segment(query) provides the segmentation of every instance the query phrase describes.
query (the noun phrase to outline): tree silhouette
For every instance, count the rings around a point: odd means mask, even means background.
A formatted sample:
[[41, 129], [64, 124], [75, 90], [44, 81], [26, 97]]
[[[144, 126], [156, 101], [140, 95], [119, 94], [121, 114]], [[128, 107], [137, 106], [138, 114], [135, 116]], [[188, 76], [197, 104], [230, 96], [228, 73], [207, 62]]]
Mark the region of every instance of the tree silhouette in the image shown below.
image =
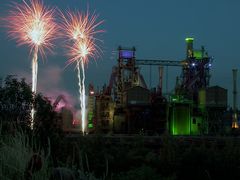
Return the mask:
[[5, 128], [2, 129], [5, 130], [10, 130], [14, 128], [13, 126], [18, 127], [24, 128], [29, 127], [31, 118], [30, 114], [32, 106], [33, 100], [33, 96], [31, 90], [29, 86], [25, 81], [25, 79], [21, 79], [20, 81], [14, 76], [11, 75], [6, 77], [4, 85], [0, 89], [0, 120], [2, 124]]
[[45, 138], [45, 139], [49, 137], [53, 137], [55, 133], [60, 133], [60, 124], [58, 121], [58, 114], [54, 110], [49, 100], [41, 94], [34, 95], [31, 90], [31, 88], [25, 81], [25, 79], [18, 80], [15, 76], [10, 75], [6, 77], [4, 84], [0, 89], [0, 123], [5, 127], [1, 128], [6, 132], [11, 132], [20, 127], [23, 130], [30, 130], [31, 112], [33, 105], [36, 111], [34, 119], [34, 132], [33, 130], [34, 135], [38, 135]]

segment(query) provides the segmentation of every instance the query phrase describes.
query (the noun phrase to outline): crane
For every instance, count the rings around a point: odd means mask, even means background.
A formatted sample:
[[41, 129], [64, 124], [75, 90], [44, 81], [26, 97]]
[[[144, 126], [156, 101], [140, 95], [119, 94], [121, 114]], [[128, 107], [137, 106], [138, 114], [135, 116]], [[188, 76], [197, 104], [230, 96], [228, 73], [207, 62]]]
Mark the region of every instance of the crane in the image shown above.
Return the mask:
[[58, 105], [61, 100], [66, 104], [67, 104], [67, 102], [64, 95], [59, 95], [56, 99], [53, 104], [53, 109], [56, 109]]

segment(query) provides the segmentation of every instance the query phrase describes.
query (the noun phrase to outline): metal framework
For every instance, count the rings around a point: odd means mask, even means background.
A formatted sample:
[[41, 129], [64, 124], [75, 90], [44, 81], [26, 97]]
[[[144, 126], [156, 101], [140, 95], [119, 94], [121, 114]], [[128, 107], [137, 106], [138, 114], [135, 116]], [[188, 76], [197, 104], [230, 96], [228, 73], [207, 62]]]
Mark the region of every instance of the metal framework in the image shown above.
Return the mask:
[[[186, 41], [187, 45], [186, 52], [186, 59], [181, 61], [161, 59], [155, 59], [157, 60], [149, 59], [136, 59], [135, 54], [136, 48], [125, 48], [119, 47], [119, 51], [118, 64], [117, 70], [115, 74], [116, 80], [118, 101], [121, 105], [122, 101], [122, 96], [123, 92], [129, 85], [131, 86], [135, 84], [137, 77], [137, 72], [138, 66], [150, 66], [150, 88], [151, 86], [151, 66], [157, 66], [161, 67], [165, 66], [167, 68], [166, 72], [168, 71], [168, 67], [173, 66], [182, 68], [182, 72], [180, 85], [177, 89], [177, 94], [186, 94], [189, 98], [193, 97], [193, 98], [197, 103], [198, 89], [205, 88], [209, 86], [210, 73], [209, 73], [212, 61], [212, 58], [208, 56], [208, 54], [205, 50], [203, 46], [200, 50], [195, 50], [193, 47], [193, 38], [187, 38]], [[168, 75], [166, 75], [166, 79], [168, 79]]]
[[166, 66], [180, 66], [180, 67], [185, 65], [184, 61], [180, 61], [168, 60], [155, 60], [143, 59], [145, 60], [141, 59], [136, 59], [136, 65], [151, 65]]

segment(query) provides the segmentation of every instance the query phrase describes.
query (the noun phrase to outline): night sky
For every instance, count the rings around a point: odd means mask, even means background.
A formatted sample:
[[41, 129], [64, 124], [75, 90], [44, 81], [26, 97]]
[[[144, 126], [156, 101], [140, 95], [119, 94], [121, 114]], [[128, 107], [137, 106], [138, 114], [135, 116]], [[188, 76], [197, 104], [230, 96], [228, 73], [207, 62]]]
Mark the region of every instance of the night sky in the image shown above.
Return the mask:
[[[89, 62], [86, 72], [87, 80], [86, 84], [92, 81], [96, 88], [101, 87], [104, 83], [108, 83], [113, 65], [117, 63], [116, 54], [116, 50], [119, 45], [130, 47], [135, 46], [137, 50], [135, 55], [139, 59], [160, 59], [183, 60], [185, 56], [185, 37], [195, 37], [194, 47], [197, 49], [204, 45], [209, 55], [214, 56], [214, 61], [211, 72], [212, 76], [210, 83], [213, 85], [218, 85], [228, 89], [229, 98], [229, 102], [232, 103], [232, 68], [239, 68], [240, 34], [240, 0], [203, 0], [199, 1], [191, 0], [91, 0], [44, 0], [44, 3], [51, 6], [56, 6], [62, 10], [72, 9], [75, 10], [86, 10], [88, 5], [91, 11], [96, 11], [100, 16], [99, 20], [105, 21], [101, 28], [107, 32], [97, 37], [105, 41], [101, 46], [104, 52], [100, 60]], [[66, 58], [62, 47], [63, 41], [57, 40], [54, 54], [47, 54], [47, 59], [39, 60], [39, 75], [38, 90], [48, 96], [55, 96], [61, 93], [68, 95], [73, 103], [77, 102], [78, 91], [76, 73], [73, 66], [69, 66], [65, 68]], [[31, 78], [31, 58], [29, 55], [29, 50], [26, 46], [17, 47], [15, 42], [6, 37], [6, 29], [0, 26], [0, 55], [1, 53], [0, 78], [9, 74], [13, 74], [26, 78], [29, 82]], [[180, 68], [169, 68], [169, 89], [174, 88], [176, 75], [180, 75]], [[1, 0], [0, 7], [0, 17], [5, 17], [9, 9], [9, 0]], [[150, 84], [149, 79], [149, 68], [141, 68], [147, 84]], [[153, 67], [152, 78], [152, 86], [156, 85], [158, 77], [157, 71]]]

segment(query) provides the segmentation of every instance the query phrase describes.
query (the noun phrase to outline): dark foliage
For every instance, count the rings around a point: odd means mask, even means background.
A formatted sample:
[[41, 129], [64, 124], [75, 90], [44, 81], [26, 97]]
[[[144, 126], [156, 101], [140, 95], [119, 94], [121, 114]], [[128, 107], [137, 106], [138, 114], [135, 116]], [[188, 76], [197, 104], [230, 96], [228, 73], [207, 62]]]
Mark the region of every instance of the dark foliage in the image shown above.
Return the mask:
[[30, 124], [31, 117], [30, 115], [33, 98], [31, 90], [29, 86], [25, 81], [23, 78], [19, 82], [18, 79], [13, 76], [9, 76], [5, 79], [5, 83], [4, 86], [0, 88], [0, 119], [3, 126], [3, 131], [10, 132], [14, 131], [15, 128], [19, 127], [22, 129], [28, 129], [28, 128]]
[[119, 180], [132, 179], [185, 179], [185, 180], [192, 179], [239, 179], [240, 175], [239, 171], [240, 165], [240, 145], [238, 140], [234, 138], [229, 138], [220, 137], [218, 141], [210, 141], [203, 138], [202, 140], [196, 142], [186, 141], [167, 135], [163, 135], [161, 139], [162, 145], [156, 149], [145, 147], [143, 142], [143, 138], [137, 137], [132, 140], [123, 140], [116, 142], [105, 137], [97, 136], [70, 138], [64, 139], [62, 143], [62, 151], [60, 156], [58, 156], [60, 161], [65, 162], [71, 161], [72, 166], [78, 166], [78, 168], [83, 169], [87, 172], [92, 172], [98, 177], [107, 177], [106, 179], [115, 179]]
[[[8, 76], [5, 80], [4, 86], [0, 88], [0, 122], [3, 127], [1, 133], [13, 133], [18, 129], [22, 130], [31, 136], [33, 135], [38, 137], [39, 145], [46, 149], [48, 145], [48, 139], [51, 139], [52, 145], [52, 149], [57, 144], [61, 131], [60, 125], [58, 122], [58, 114], [54, 110], [49, 100], [40, 94], [34, 95], [31, 90], [30, 86], [26, 83], [24, 79], [19, 80], [14, 76]], [[33, 105], [36, 112], [34, 118], [34, 127], [33, 131], [30, 130], [31, 112]]]
[[59, 139], [62, 135], [62, 133], [57, 112], [55, 112], [51, 104], [51, 102], [40, 94], [38, 94], [37, 96], [36, 94], [34, 105], [36, 112], [35, 114], [34, 133], [38, 138], [41, 143], [42, 146], [47, 148], [48, 144], [48, 140], [51, 140], [52, 150], [55, 150], [58, 143], [59, 143]]

